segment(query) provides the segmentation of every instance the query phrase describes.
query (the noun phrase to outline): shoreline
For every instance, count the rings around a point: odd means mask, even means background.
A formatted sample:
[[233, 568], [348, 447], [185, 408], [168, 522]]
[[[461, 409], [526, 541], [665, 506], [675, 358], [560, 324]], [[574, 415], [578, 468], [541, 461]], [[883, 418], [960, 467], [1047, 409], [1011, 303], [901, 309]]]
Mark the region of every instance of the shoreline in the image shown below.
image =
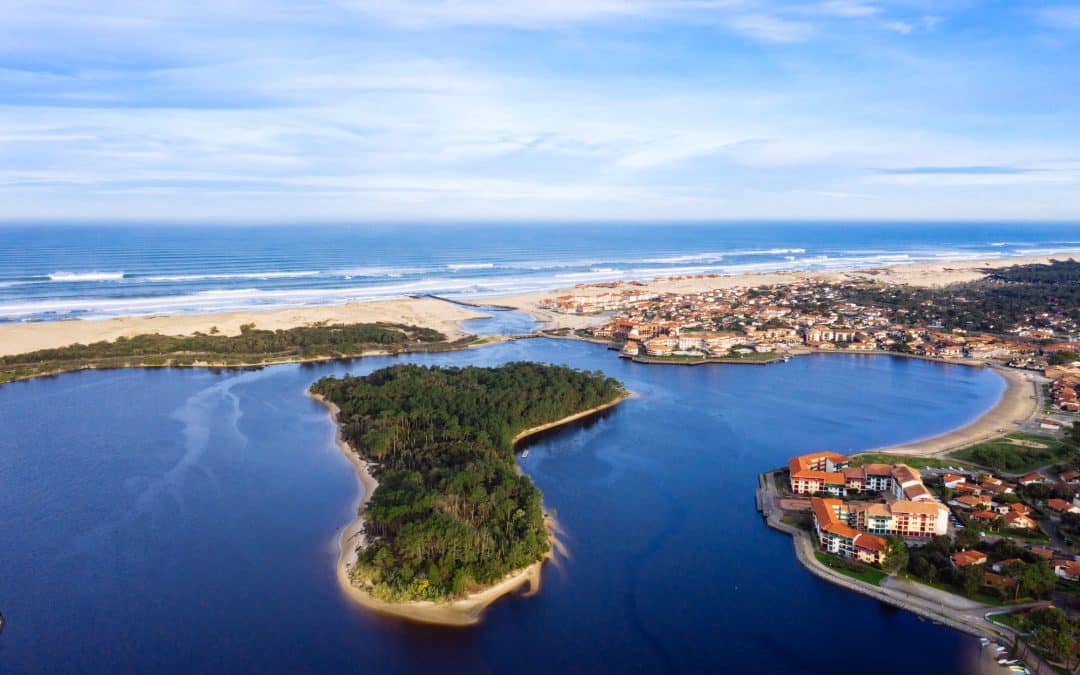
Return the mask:
[[[550, 514], [544, 512], [544, 522], [548, 533], [549, 549], [539, 560], [524, 568], [512, 572], [493, 584], [460, 598], [444, 602], [426, 601], [391, 602], [380, 600], [352, 583], [349, 571], [357, 559], [357, 548], [364, 545], [362, 510], [379, 484], [370, 472], [370, 463], [360, 457], [342, 436], [338, 416], [340, 409], [332, 402], [308, 390], [306, 395], [328, 409], [335, 432], [335, 443], [354, 467], [362, 492], [354, 504], [354, 517], [335, 538], [337, 550], [336, 576], [342, 592], [350, 599], [366, 609], [382, 614], [421, 623], [453, 627], [471, 626], [480, 622], [485, 609], [502, 597], [527, 585], [526, 597], [533, 595], [540, 591], [542, 568], [562, 547], [556, 536], [558, 525]], [[515, 447], [518, 442], [535, 434], [562, 426], [614, 407], [633, 395], [629, 392], [613, 401], [561, 419], [526, 429], [515, 436], [512, 441]]]
[[[145, 334], [190, 335], [196, 332], [208, 333], [215, 328], [223, 335], [239, 335], [241, 325], [253, 324], [260, 329], [284, 329], [322, 322], [339, 323], [385, 322], [405, 324], [441, 330], [451, 341], [469, 334], [459, 322], [489, 316], [480, 309], [485, 306], [513, 309], [530, 314], [542, 324], [542, 330], [583, 328], [603, 320], [603, 316], [562, 314], [538, 307], [539, 300], [556, 294], [570, 292], [591, 295], [609, 292], [607, 287], [586, 286], [465, 299], [451, 299], [438, 296], [404, 297], [350, 303], [201, 314], [174, 314], [0, 324], [0, 356]], [[1055, 256], [1026, 256], [968, 261], [899, 264], [867, 269], [816, 271], [753, 272], [709, 277], [654, 278], [641, 282], [635, 287], [659, 293], [670, 292], [690, 293], [725, 288], [798, 283], [804, 281], [872, 281], [927, 287], [943, 286], [982, 278], [987, 270], [1025, 264], [1047, 264]], [[1077, 257], [1064, 255], [1057, 258]]]
[[[983, 365], [1005, 379], [1006, 387], [995, 404], [976, 418], [957, 428], [935, 435], [902, 443], [862, 450], [853, 454], [880, 453], [924, 457], [940, 457], [956, 450], [1011, 433], [1021, 431], [1024, 424], [1039, 415], [1040, 409], [1036, 387], [1040, 381], [1029, 371]], [[981, 367], [977, 364], [952, 362], [956, 366]]]

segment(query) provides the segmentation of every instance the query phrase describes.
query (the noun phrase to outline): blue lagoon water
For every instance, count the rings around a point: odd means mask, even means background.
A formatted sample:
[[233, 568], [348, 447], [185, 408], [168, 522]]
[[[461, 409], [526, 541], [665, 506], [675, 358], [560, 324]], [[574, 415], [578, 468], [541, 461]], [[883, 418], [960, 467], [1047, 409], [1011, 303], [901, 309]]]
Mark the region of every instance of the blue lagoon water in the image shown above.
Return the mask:
[[52, 320], [60, 318], [223, 311], [335, 303], [433, 293], [469, 299], [568, 286], [584, 282], [705, 273], [728, 274], [751, 271], [864, 268], [908, 262], [965, 260], [1004, 256], [1080, 254], [1080, 226], [1073, 224], [905, 224], [859, 223], [583, 224], [390, 225], [249, 227], [0, 225], [0, 321]]
[[[931, 660], [928, 672], [967, 673], [976, 655], [974, 640], [818, 580], [796, 562], [789, 537], [766, 528], [753, 506], [757, 474], [796, 453], [816, 449], [857, 450], [941, 433], [981, 414], [1002, 394], [1004, 383], [990, 371], [882, 356], [816, 355], [770, 366], [661, 367], [629, 363], [592, 344], [535, 339], [446, 354], [367, 358], [347, 363], [279, 366], [253, 371], [127, 370], [70, 374], [0, 387], [0, 607], [9, 622], [0, 639], [0, 673], [263, 672], [477, 673], [584, 672], [910, 673], [910, 658], [884, 658], [886, 644], [914, 645]], [[349, 603], [334, 580], [335, 540], [360, 489], [351, 466], [335, 446], [330, 418], [303, 393], [320, 376], [364, 372], [396, 362], [494, 365], [512, 360], [536, 360], [607, 371], [638, 394], [601, 418], [551, 432], [536, 440], [522, 466], [536, 481], [563, 528], [570, 555], [544, 568], [542, 591], [536, 597], [507, 597], [492, 607], [482, 625], [465, 629], [427, 627], [374, 615]]]

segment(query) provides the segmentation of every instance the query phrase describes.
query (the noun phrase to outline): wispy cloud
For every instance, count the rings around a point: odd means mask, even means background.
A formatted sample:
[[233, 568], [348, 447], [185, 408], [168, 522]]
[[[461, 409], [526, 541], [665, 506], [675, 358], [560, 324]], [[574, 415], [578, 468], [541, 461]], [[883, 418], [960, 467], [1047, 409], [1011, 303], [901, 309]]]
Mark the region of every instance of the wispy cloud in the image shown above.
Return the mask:
[[1059, 5], [1040, 8], [1036, 12], [1037, 16], [1043, 24], [1051, 28], [1059, 29], [1074, 30], [1080, 29], [1080, 5]]

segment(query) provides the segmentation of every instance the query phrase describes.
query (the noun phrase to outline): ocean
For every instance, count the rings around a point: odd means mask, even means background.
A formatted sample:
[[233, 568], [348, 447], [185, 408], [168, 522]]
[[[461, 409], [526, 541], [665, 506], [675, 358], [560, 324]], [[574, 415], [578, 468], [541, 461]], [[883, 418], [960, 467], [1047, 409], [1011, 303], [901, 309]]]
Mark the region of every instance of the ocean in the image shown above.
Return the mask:
[[1080, 226], [1056, 224], [754, 223], [704, 224], [478, 224], [235, 226], [12, 224], [0, 226], [0, 323], [134, 315], [199, 313], [302, 306], [432, 294], [468, 299], [569, 286], [577, 283], [703, 273], [733, 274], [752, 271], [856, 269], [902, 263], [1080, 253]]
[[[978, 641], [820, 580], [797, 563], [789, 535], [769, 529], [754, 508], [758, 473], [783, 464], [790, 455], [828, 447], [843, 452], [917, 439], [961, 426], [992, 406], [1005, 387], [993, 371], [886, 356], [818, 354], [768, 366], [652, 366], [628, 362], [600, 345], [535, 338], [451, 353], [362, 358], [351, 362], [277, 366], [254, 370], [138, 369], [74, 373], [0, 386], [0, 608], [8, 622], [0, 638], [0, 672], [7, 674], [152, 672], [183, 673], [742, 673], [907, 675], [915, 657], [925, 673], [974, 673]], [[493, 365], [523, 359], [605, 371], [637, 394], [603, 415], [534, 437], [520, 466], [535, 481], [559, 521], [568, 553], [545, 567], [539, 594], [501, 598], [479, 626], [461, 629], [423, 626], [373, 614], [351, 603], [335, 581], [337, 533], [350, 519], [359, 488], [353, 468], [334, 444], [334, 429], [326, 410], [303, 393], [322, 375], [363, 374], [388, 364]]]

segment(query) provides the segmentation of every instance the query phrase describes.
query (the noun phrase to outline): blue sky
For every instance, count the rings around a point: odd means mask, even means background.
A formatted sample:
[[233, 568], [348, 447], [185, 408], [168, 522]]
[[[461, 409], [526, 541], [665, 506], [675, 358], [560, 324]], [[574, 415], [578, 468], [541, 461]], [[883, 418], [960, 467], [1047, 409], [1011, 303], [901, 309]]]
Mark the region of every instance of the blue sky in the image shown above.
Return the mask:
[[194, 0], [183, 2], [0, 0], [0, 218], [289, 220], [878, 218], [882, 219], [1080, 219], [1080, 2], [918, 0], [776, 2], [768, 0], [535, 0], [524, 2], [385, 0]]

